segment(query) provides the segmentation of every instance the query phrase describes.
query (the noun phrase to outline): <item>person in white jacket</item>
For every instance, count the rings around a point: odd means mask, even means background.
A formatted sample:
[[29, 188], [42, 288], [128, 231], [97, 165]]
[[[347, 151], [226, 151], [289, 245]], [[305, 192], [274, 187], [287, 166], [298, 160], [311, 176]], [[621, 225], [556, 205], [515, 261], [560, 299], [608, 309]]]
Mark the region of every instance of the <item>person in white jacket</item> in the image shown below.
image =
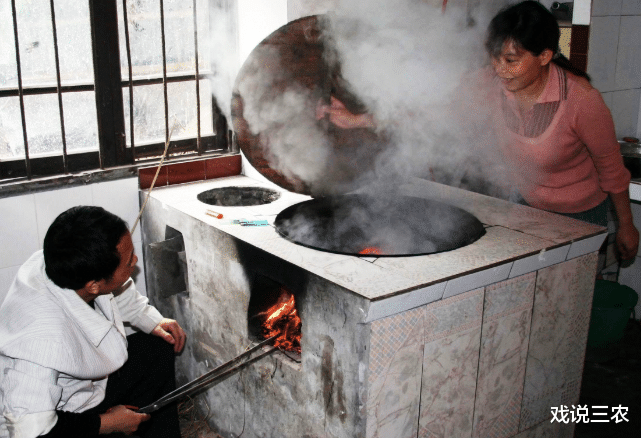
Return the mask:
[[[175, 388], [174, 355], [183, 349], [186, 334], [175, 320], [164, 318], [136, 289], [131, 276], [137, 261], [127, 224], [120, 218], [99, 207], [81, 206], [71, 208], [58, 216], [47, 231], [42, 250], [37, 252], [20, 268], [0, 309], [0, 437], [22, 438], [41, 437], [90, 437], [117, 432], [155, 438], [180, 438], [176, 406], [171, 406], [152, 415], [136, 413], [136, 408], [150, 403]], [[126, 337], [123, 322], [127, 322], [141, 331]]]

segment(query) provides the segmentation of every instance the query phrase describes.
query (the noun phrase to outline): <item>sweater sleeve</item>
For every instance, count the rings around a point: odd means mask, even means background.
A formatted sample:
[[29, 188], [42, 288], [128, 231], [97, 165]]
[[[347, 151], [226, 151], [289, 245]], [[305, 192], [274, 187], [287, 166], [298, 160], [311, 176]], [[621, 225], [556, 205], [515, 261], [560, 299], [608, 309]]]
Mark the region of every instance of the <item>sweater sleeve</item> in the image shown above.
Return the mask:
[[587, 147], [593, 161], [598, 174], [601, 189], [607, 193], [620, 193], [628, 189], [630, 181], [630, 172], [624, 167], [619, 145], [616, 138], [614, 123], [611, 114], [598, 90], [590, 89], [583, 92], [575, 105], [574, 128], [579, 138]]

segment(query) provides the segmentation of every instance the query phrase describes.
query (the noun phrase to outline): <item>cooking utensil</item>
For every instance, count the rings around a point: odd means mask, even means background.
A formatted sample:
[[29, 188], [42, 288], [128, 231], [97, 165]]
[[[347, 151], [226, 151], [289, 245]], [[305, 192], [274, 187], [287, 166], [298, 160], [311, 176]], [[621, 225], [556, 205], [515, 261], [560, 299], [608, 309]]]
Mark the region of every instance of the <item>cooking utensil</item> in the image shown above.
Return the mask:
[[159, 399], [153, 403], [138, 410], [139, 413], [151, 413], [165, 406], [186, 396], [190, 395], [207, 386], [224, 378], [272, 353], [279, 348], [275, 347], [254, 357], [250, 358], [252, 354], [264, 346], [269, 345], [277, 338], [278, 334], [263, 341], [241, 354], [227, 362], [169, 393]]

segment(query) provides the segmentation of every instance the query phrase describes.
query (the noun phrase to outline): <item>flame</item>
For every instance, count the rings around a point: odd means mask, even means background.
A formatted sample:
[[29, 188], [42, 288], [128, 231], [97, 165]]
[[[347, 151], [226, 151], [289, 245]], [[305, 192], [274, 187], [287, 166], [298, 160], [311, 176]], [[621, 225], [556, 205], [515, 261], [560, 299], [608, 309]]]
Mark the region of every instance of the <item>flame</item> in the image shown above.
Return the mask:
[[382, 255], [383, 253], [381, 249], [377, 247], [371, 246], [363, 249], [364, 250], [359, 251], [359, 254], [366, 255], [373, 255], [371, 254], [378, 255]]
[[281, 294], [277, 303], [264, 312], [265, 319], [261, 326], [263, 337], [268, 338], [275, 335], [280, 334], [275, 340], [274, 346], [287, 351], [301, 352], [300, 340], [301, 338], [301, 320], [297, 313], [295, 302], [294, 295], [284, 288], [281, 288]]

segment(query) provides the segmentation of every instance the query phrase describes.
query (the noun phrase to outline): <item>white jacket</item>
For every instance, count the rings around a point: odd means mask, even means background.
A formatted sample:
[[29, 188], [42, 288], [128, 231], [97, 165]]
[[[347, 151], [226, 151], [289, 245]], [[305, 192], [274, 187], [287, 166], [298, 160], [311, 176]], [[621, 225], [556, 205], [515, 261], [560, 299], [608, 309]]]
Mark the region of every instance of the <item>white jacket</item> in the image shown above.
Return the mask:
[[123, 320], [149, 334], [163, 317], [136, 289], [133, 280], [127, 289], [116, 298], [112, 293], [95, 298], [95, 310], [79, 297], [75, 291], [58, 287], [45, 275], [43, 251], [38, 251], [21, 267], [0, 309], [0, 437], [31, 438], [47, 433], [57, 422], [56, 410], [82, 412], [99, 404], [104, 398], [107, 376], [121, 367], [127, 359], [127, 344]]

